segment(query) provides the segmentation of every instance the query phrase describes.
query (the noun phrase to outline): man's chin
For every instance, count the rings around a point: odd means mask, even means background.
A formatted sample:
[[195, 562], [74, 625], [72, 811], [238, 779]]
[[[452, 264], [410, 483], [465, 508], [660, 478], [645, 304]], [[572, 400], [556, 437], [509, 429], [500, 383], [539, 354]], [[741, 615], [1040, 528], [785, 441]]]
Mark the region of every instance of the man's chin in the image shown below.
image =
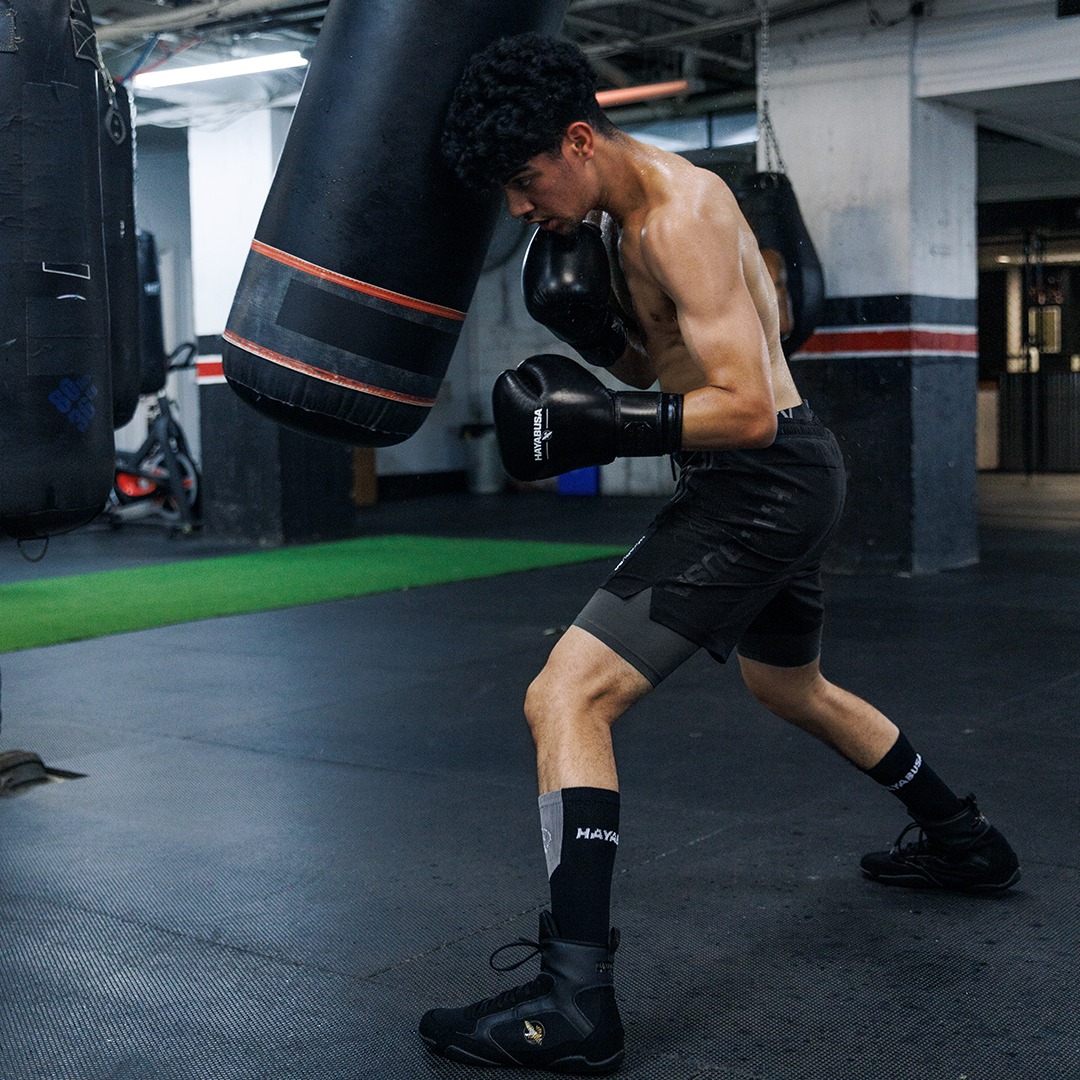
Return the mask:
[[539, 223], [539, 228], [545, 231], [555, 232], [560, 235], [568, 237], [574, 235], [580, 226], [581, 222], [574, 220], [547, 219]]

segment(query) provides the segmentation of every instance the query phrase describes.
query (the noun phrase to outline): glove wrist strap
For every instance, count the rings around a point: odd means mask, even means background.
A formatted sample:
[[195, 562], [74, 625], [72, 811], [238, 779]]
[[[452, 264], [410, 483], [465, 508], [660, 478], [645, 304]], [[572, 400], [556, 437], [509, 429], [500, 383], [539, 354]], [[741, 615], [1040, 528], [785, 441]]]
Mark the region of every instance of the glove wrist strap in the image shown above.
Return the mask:
[[624, 392], [614, 393], [616, 456], [623, 457], [665, 455], [681, 448], [682, 432], [682, 395], [662, 392]]

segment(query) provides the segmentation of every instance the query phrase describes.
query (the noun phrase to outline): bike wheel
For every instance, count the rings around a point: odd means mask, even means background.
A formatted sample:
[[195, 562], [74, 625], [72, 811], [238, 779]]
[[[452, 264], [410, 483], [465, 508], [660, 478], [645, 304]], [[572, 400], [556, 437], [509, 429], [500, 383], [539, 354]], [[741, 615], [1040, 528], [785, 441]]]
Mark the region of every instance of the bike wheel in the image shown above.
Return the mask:
[[[164, 516], [170, 519], [181, 519], [180, 509], [174, 496], [168, 485], [168, 474], [164, 452], [160, 450], [156, 450], [143, 459], [139, 471], [144, 475], [151, 474], [158, 483], [158, 493], [154, 498]], [[201, 489], [199, 472], [191, 458], [186, 453], [176, 452], [174, 456], [181, 475], [183, 488], [188, 506], [193, 514], [197, 514]]]

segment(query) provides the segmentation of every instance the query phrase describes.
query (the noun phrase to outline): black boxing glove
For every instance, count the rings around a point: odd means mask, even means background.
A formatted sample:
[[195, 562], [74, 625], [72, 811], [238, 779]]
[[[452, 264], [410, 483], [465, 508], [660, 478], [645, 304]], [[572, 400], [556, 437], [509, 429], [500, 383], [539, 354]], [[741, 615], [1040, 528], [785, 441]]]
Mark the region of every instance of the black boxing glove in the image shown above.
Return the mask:
[[515, 371], [503, 371], [493, 389], [494, 422], [505, 470], [515, 479], [532, 482], [581, 468], [609, 463], [617, 457], [663, 455], [680, 448], [682, 432], [682, 396], [667, 392], [611, 391], [579, 363], [561, 355], [545, 354], [526, 358]]
[[522, 268], [522, 288], [528, 313], [575, 350], [589, 363], [605, 367], [611, 366], [622, 356], [628, 344], [624, 323], [610, 306], [611, 272], [600, 229], [590, 222], [583, 222], [573, 236], [563, 236], [552, 231], [537, 230], [527, 249]]

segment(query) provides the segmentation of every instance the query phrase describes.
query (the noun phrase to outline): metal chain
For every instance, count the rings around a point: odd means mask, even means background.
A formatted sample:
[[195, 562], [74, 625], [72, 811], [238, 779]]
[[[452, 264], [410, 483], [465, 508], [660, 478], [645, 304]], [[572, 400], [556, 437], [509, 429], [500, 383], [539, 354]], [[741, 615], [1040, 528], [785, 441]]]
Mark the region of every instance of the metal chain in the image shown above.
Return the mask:
[[95, 64], [99, 72], [109, 104], [103, 123], [104, 130], [117, 145], [121, 145], [128, 136], [127, 126], [118, 108], [115, 82], [103, 58], [97, 39], [91, 14], [86, 0], [71, 0], [69, 16], [76, 56]]
[[769, 0], [759, 0], [761, 16], [761, 35], [757, 69], [762, 101], [759, 119], [759, 126], [764, 138], [766, 171], [786, 173], [786, 169], [780, 152], [769, 109]]
[[758, 69], [759, 79], [762, 89], [763, 104], [767, 112], [769, 76], [769, 0], [760, 0], [759, 4], [761, 15], [761, 43], [759, 52]]

